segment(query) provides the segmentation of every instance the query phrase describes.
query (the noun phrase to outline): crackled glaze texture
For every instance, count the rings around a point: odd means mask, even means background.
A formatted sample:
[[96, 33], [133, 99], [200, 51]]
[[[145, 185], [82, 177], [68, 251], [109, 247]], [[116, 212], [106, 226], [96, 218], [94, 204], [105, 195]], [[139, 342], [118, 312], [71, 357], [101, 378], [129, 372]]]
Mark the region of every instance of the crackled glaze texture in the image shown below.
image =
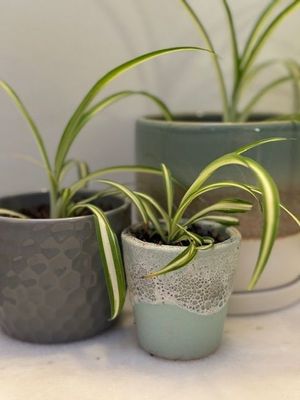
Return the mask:
[[[158, 270], [182, 252], [183, 248], [176, 246], [165, 246], [146, 243], [137, 239], [131, 234], [127, 232], [122, 234], [126, 272], [131, 299], [134, 305], [139, 303], [175, 305], [188, 311], [202, 315], [209, 315], [219, 312], [227, 303], [232, 291], [234, 274], [238, 263], [240, 236], [236, 230], [231, 228], [226, 230], [227, 240], [206, 251], [199, 251], [195, 258], [185, 267], [170, 273], [150, 279], [143, 278], [146, 274]], [[215, 229], [226, 229], [216, 224], [207, 223], [201, 225]]]
[[[99, 257], [93, 216], [56, 220], [20, 220], [0, 217], [0, 325], [7, 334], [22, 340], [43, 343], [50, 343], [72, 341], [89, 337], [99, 333], [110, 326], [110, 309], [103, 271]], [[115, 209], [106, 213], [113, 227], [118, 235], [130, 222], [130, 209], [128, 204], [117, 198], [105, 199], [111, 203]], [[45, 201], [45, 194], [34, 194], [2, 199], [0, 202], [1, 206], [17, 208], [19, 203], [23, 207]]]

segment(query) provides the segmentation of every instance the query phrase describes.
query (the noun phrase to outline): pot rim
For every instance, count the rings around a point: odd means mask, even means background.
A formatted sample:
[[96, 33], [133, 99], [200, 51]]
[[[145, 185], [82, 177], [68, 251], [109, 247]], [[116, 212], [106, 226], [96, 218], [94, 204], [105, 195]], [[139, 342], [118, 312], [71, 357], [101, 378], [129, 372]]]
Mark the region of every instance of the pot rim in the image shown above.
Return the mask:
[[[212, 121], [177, 121], [175, 120], [169, 121], [162, 119], [157, 119], [163, 116], [160, 114], [147, 114], [137, 119], [137, 123], [142, 123], [146, 125], [160, 125], [169, 126], [173, 125], [180, 126], [184, 126], [189, 125], [194, 126], [199, 125], [207, 127], [218, 127], [222, 126], [226, 127], [231, 126], [239, 127], [244, 126], [255, 127], [258, 125], [266, 126], [267, 125], [300, 125], [300, 122], [294, 121], [263, 121], [237, 122], [228, 122], [218, 121], [220, 122]], [[207, 116], [221, 116], [221, 113], [206, 112], [200, 113], [183, 112], [173, 113], [174, 116], [183, 117], [195, 117], [199, 118]], [[280, 114], [269, 113], [258, 113], [252, 114], [257, 116], [262, 115], [278, 115]]]
[[[169, 252], [173, 252], [178, 253], [179, 250], [183, 250], [187, 246], [182, 246], [159, 244], [148, 242], [143, 241], [139, 239], [133, 234], [132, 230], [136, 229], [142, 225], [142, 223], [139, 223], [131, 225], [122, 232], [121, 237], [125, 240], [136, 246], [156, 250], [165, 250]], [[240, 242], [242, 237], [238, 229], [231, 227], [223, 227], [225, 226], [212, 221], [206, 220], [202, 220], [199, 224], [205, 224], [209, 225], [222, 227], [229, 236], [229, 238], [224, 241], [220, 243], [214, 244], [214, 246], [206, 251], [220, 251], [229, 245], [236, 242]]]
[[[2, 221], [14, 223], [44, 223], [71, 222], [83, 220], [89, 218], [93, 218], [93, 215], [85, 215], [87, 216], [82, 216], [63, 218], [27, 218], [25, 219], [8, 217], [4, 216], [0, 216], [0, 222]], [[129, 208], [131, 203], [128, 199], [121, 196], [115, 195], [112, 195], [108, 197], [111, 197], [119, 198], [123, 202], [120, 206], [104, 212], [107, 217], [110, 217]], [[39, 191], [27, 192], [18, 193], [0, 197], [0, 200], [6, 199], [10, 199], [15, 197], [27, 195], [40, 195], [50, 193], [47, 189], [43, 190], [43, 189]], [[94, 192], [92, 189], [90, 192]]]

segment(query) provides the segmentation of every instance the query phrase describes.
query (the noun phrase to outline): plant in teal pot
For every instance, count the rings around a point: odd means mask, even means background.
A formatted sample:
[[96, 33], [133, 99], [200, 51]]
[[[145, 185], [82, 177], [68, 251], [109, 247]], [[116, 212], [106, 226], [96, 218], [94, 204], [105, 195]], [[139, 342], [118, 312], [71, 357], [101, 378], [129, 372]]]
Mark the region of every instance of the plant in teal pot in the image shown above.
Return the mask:
[[[300, 1], [296, 0], [284, 2], [279, 0], [269, 1], [253, 21], [250, 31], [245, 41], [240, 39], [236, 30], [235, 21], [229, 2], [220, 0], [218, 5], [223, 9], [228, 29], [223, 33], [228, 35], [232, 49], [232, 71], [230, 79], [226, 79], [221, 60], [228, 56], [218, 52], [215, 46], [201, 14], [193, 9], [190, 1], [179, 0], [183, 10], [183, 18], [188, 17], [194, 25], [206, 47], [212, 51], [211, 58], [216, 75], [223, 110], [219, 113], [195, 114], [176, 114], [167, 120], [160, 116], [147, 116], [138, 120], [136, 126], [136, 159], [138, 163], [159, 167], [162, 162], [167, 164], [177, 178], [187, 185], [191, 184], [201, 168], [216, 158], [252, 141], [275, 136], [294, 139], [279, 147], [275, 142], [269, 146], [253, 148], [249, 154], [254, 159], [259, 162], [276, 178], [282, 200], [293, 212], [300, 213], [300, 178], [298, 172], [300, 168], [300, 67], [296, 59], [280, 59], [277, 54], [273, 59], [261, 62], [259, 58], [265, 47], [272, 39], [272, 33], [294, 13], [299, 12]], [[288, 218], [284, 217], [281, 222], [278, 237], [267, 270], [254, 291], [249, 294], [245, 289], [251, 274], [251, 266], [254, 260], [252, 255], [258, 250], [261, 226], [259, 220], [259, 208], [255, 206], [256, 217], [250, 218], [248, 214], [242, 216], [240, 229], [244, 239], [242, 246], [241, 267], [236, 276], [233, 295], [230, 305], [230, 312], [236, 314], [271, 311], [292, 304], [300, 299], [300, 285], [298, 261], [300, 256], [300, 234]], [[285, 85], [290, 88], [293, 105], [289, 113], [284, 115], [277, 115], [271, 110], [262, 114], [256, 112], [260, 102], [266, 96], [276, 96], [276, 88]], [[139, 187], [143, 190], [150, 190], [152, 195], [162, 201], [160, 181], [156, 178], [150, 176], [139, 178]], [[241, 179], [241, 172], [235, 168], [227, 167], [216, 175], [216, 179], [224, 177], [228, 173], [236, 179]], [[262, 76], [275, 75], [277, 70], [279, 74], [270, 80], [262, 80], [263, 84], [257, 83]], [[215, 193], [204, 196], [203, 201], [215, 201]], [[204, 5], [203, 0], [199, 0], [198, 6]], [[252, 87], [253, 97], [249, 93], [249, 87]], [[287, 250], [290, 256], [287, 260], [285, 256]], [[248, 195], [242, 195], [244, 199], [249, 200]]]
[[[235, 214], [251, 211], [253, 202], [258, 201], [262, 211], [262, 231], [258, 258], [247, 289], [253, 289], [260, 278], [270, 255], [278, 228], [281, 206], [299, 229], [300, 221], [280, 203], [277, 187], [268, 172], [258, 163], [244, 154], [248, 150], [265, 143], [279, 140], [275, 138], [252, 144], [216, 159], [202, 170], [190, 187], [186, 189], [178, 204], [174, 198], [174, 189], [177, 182], [173, 178], [169, 169], [163, 164], [161, 170], [166, 200], [166, 208], [162, 207], [153, 197], [146, 193], [132, 190], [121, 184], [108, 180], [100, 180], [110, 187], [118, 190], [131, 200], [141, 214], [142, 222], [132, 226], [122, 233], [122, 239], [127, 280], [136, 322], [138, 340], [141, 347], [150, 353], [164, 358], [186, 360], [204, 357], [215, 351], [221, 342], [224, 322], [233, 285], [233, 280], [238, 264], [241, 236], [234, 226], [239, 224]], [[207, 193], [220, 192], [223, 188], [238, 189], [249, 194], [253, 200], [252, 203], [235, 197], [221, 197], [214, 203], [199, 206], [191, 213], [187, 213], [193, 203]], [[226, 179], [210, 183], [209, 179], [228, 164], [251, 172], [258, 184], [254, 185], [234, 180], [228, 175]], [[118, 249], [111, 245], [111, 254], [117, 254]], [[115, 273], [115, 287], [118, 280], [118, 273]], [[155, 171], [150, 169], [151, 175]]]

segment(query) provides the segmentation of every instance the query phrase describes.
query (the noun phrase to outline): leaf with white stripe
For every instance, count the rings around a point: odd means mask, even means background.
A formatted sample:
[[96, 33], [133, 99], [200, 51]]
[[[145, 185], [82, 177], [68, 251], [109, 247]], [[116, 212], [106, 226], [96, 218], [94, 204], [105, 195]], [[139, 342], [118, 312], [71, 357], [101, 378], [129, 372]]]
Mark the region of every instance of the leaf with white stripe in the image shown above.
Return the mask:
[[204, 221], [211, 221], [219, 223], [226, 226], [230, 226], [239, 225], [239, 219], [235, 217], [224, 215], [206, 215], [205, 217], [201, 218], [198, 219], [197, 222]]
[[191, 243], [187, 248], [169, 263], [164, 267], [158, 271], [154, 272], [151, 273], [145, 276], [146, 279], [151, 278], [171, 272], [186, 266], [187, 264], [193, 260], [197, 253], [197, 249], [194, 243]]
[[124, 305], [126, 294], [126, 283], [122, 258], [120, 248], [117, 237], [111, 228], [108, 220], [103, 211], [102, 211], [97, 207], [91, 204], [81, 204], [79, 203], [73, 207], [73, 210], [83, 208], [89, 209], [93, 214], [95, 218], [95, 225], [98, 241], [98, 246], [100, 258], [102, 262], [111, 308], [111, 319], [115, 319], [120, 313]]
[[144, 199], [140, 198], [143, 205], [147, 214], [148, 218], [151, 222], [155, 230], [159, 235], [165, 244], [167, 241], [166, 232], [164, 232], [163, 228], [155, 213], [151, 204]]
[[168, 214], [171, 219], [172, 216], [173, 207], [174, 201], [174, 193], [172, 180], [172, 176], [170, 171], [165, 164], [161, 164], [161, 167], [163, 175], [164, 184], [166, 196]]
[[144, 206], [143, 202], [140, 199], [135, 193], [135, 192], [131, 190], [126, 186], [122, 184], [110, 180], [102, 179], [101, 180], [97, 180], [97, 182], [105, 184], [113, 187], [120, 191], [121, 193], [130, 199], [137, 208], [141, 214], [142, 217], [145, 223], [147, 223], [148, 219], [147, 213]]
[[203, 217], [212, 212], [236, 213], [242, 213], [250, 211], [253, 207], [251, 203], [247, 201], [239, 199], [225, 199], [214, 204], [203, 209], [197, 213], [192, 216], [184, 225], [188, 226], [193, 224]]
[[3, 216], [8, 217], [12, 217], [22, 219], [27, 219], [29, 218], [25, 215], [21, 213], [7, 209], [3, 208], [0, 208], [0, 217]]

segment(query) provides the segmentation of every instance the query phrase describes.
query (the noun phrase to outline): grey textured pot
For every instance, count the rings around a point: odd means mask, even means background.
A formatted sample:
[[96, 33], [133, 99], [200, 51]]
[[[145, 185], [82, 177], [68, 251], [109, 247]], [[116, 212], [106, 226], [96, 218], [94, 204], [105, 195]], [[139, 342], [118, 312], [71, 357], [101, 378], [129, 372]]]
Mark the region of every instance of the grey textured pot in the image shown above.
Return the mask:
[[[162, 162], [166, 163], [176, 176], [186, 184], [190, 184], [205, 165], [222, 155], [248, 143], [268, 137], [284, 137], [296, 139], [282, 143], [272, 143], [252, 150], [248, 154], [267, 168], [278, 183], [282, 202], [298, 215], [300, 214], [300, 123], [284, 122], [259, 122], [269, 116], [258, 116], [248, 123], [222, 123], [218, 115], [184, 115], [177, 115], [175, 122], [166, 122], [154, 116], [142, 118], [136, 123], [136, 160], [138, 164], [144, 164], [157, 167]], [[242, 215], [240, 230], [244, 238], [241, 250], [241, 264], [236, 276], [229, 312], [235, 314], [244, 314], [271, 311], [287, 306], [300, 300], [300, 282], [298, 261], [300, 257], [300, 236], [298, 227], [283, 212], [279, 236], [265, 272], [254, 291], [248, 292], [246, 288], [259, 247], [259, 235], [261, 234], [260, 211], [258, 207], [253, 212]], [[150, 193], [160, 199], [164, 192], [161, 189], [159, 178], [148, 176], [138, 176], [139, 189]], [[219, 172], [215, 179], [223, 179], [252, 180], [246, 171], [233, 167], [227, 167]], [[217, 200], [214, 195], [205, 197], [208, 202]], [[217, 193], [218, 197], [228, 195], [222, 191]]]
[[240, 242], [240, 234], [235, 228], [225, 228], [219, 224], [203, 221], [201, 225], [208, 235], [219, 236], [222, 242], [217, 244], [211, 249], [199, 252], [193, 260], [183, 268], [153, 279], [144, 279], [144, 275], [157, 270], [168, 263], [184, 249], [178, 246], [159, 245], [142, 241], [136, 238], [134, 234], [136, 226], [122, 233], [125, 266], [129, 292], [134, 311], [138, 341], [141, 347], [151, 354], [168, 359], [179, 360], [190, 360], [204, 357], [215, 351], [221, 342], [225, 317], [227, 310], [227, 303], [232, 290], [233, 278], [238, 262]]
[[[20, 340], [38, 343], [54, 343], [74, 341], [87, 338], [96, 335], [109, 327], [110, 306], [103, 271], [98, 252], [93, 215], [64, 219], [35, 219], [23, 220], [0, 217], [0, 325], [5, 333]], [[130, 224], [130, 204], [117, 197], [108, 197], [100, 201], [101, 207], [113, 207], [106, 214], [118, 236], [124, 228]], [[48, 193], [29, 193], [0, 199], [0, 207], [18, 210], [48, 203]]]

